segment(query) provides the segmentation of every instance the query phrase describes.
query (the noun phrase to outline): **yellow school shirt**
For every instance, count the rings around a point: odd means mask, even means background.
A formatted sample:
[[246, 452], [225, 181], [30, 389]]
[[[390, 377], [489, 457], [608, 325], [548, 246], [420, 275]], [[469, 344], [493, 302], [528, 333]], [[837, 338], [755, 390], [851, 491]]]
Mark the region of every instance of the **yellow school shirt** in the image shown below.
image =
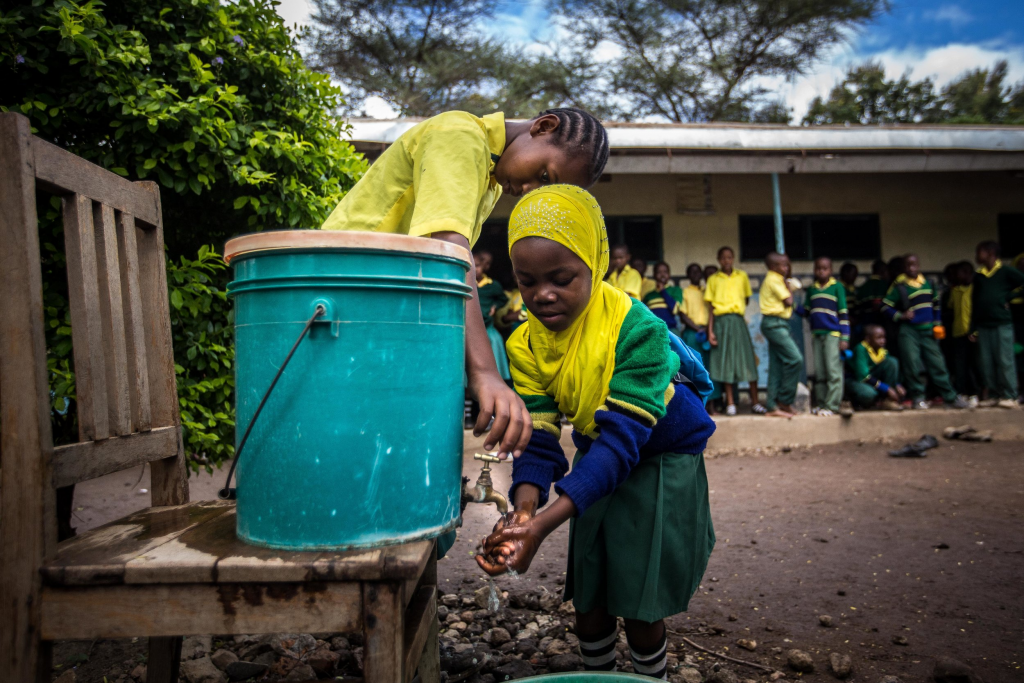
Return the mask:
[[606, 282], [620, 289], [633, 298], [640, 299], [640, 295], [642, 284], [642, 277], [640, 273], [627, 264], [621, 272], [611, 272], [606, 279]]
[[769, 271], [765, 276], [759, 291], [760, 310], [763, 316], [774, 316], [789, 320], [792, 314], [792, 306], [784, 305], [784, 300], [792, 296], [782, 275], [774, 271]]
[[643, 277], [642, 280], [640, 292], [640, 297], [641, 301], [649, 293], [657, 289], [657, 284], [656, 280], [649, 278]]
[[952, 336], [955, 338], [966, 336], [970, 331], [970, 326], [972, 302], [972, 285], [957, 285], [952, 288], [950, 292], [949, 304], [953, 312]]
[[500, 112], [482, 117], [459, 111], [452, 111], [438, 115], [420, 123], [405, 133], [380, 156], [363, 177], [342, 200], [320, 228], [326, 230], [360, 230], [424, 236], [448, 230], [465, 236], [472, 246], [479, 237], [483, 221], [488, 217], [503, 190], [492, 175], [496, 160], [505, 147], [504, 115]]
[[704, 294], [704, 301], [712, 303], [712, 311], [715, 316], [730, 314], [736, 314], [743, 315], [746, 309], [746, 300], [753, 294], [747, 274], [743, 270], [734, 269], [729, 276], [720, 270], [709, 278]]
[[681, 310], [692, 322], [698, 326], [707, 326], [709, 316], [706, 303], [704, 299], [704, 292], [700, 287], [693, 285], [689, 285], [683, 291], [683, 300], [681, 303]]

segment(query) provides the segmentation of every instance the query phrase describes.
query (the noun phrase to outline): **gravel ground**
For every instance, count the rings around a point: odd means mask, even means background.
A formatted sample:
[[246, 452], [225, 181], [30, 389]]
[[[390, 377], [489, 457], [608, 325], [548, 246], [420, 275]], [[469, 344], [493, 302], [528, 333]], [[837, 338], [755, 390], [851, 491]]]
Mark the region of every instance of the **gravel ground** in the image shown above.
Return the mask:
[[[972, 444], [944, 442], [921, 460], [896, 460], [884, 454], [892, 446], [873, 442], [777, 452], [713, 453], [708, 459], [712, 509], [718, 540], [704, 582], [688, 613], [669, 620], [676, 680], [718, 682], [771, 679], [768, 673], [706, 655], [681, 642], [683, 636], [708, 649], [784, 672], [787, 680], [835, 680], [828, 659], [849, 656], [854, 680], [878, 683], [891, 674], [904, 682], [967, 679], [934, 675], [940, 658], [955, 658], [987, 683], [1022, 680], [1024, 623], [1024, 538], [1020, 530], [1024, 490], [1023, 443]], [[474, 592], [486, 585], [472, 559], [473, 547], [495, 521], [494, 507], [469, 506], [458, 542], [439, 566], [441, 586], [451, 607], [444, 616], [450, 628], [467, 612], [470, 621], [448, 631], [445, 665], [455, 678], [471, 656], [487, 657], [488, 665], [466, 680], [487, 683], [530, 661], [530, 672], [572, 668], [578, 663], [561, 651], [572, 645], [571, 612], [556, 609], [565, 564], [566, 529], [549, 538], [529, 573], [517, 580], [500, 578], [497, 585], [511, 595], [513, 604], [492, 616], [475, 604]], [[296, 681], [310, 657], [322, 670], [325, 649], [339, 655], [339, 673], [358, 673], [359, 643], [325, 638], [319, 640], [241, 639], [192, 646], [195, 671], [207, 664], [201, 651], [222, 648], [267, 662]], [[144, 650], [140, 642], [58, 643], [55, 676], [75, 666], [78, 682], [132, 680]], [[114, 519], [146, 504], [137, 469], [84, 484], [77, 491], [75, 521], [80, 530]], [[213, 498], [221, 476], [192, 478], [192, 499]], [[474, 480], [481, 464], [470, 459], [480, 440], [467, 437], [465, 470]], [[789, 665], [803, 663], [795, 648], [809, 656], [816, 672], [799, 674]], [[494, 477], [500, 490], [507, 489], [508, 465], [496, 465]], [[514, 640], [500, 644], [502, 627]]]

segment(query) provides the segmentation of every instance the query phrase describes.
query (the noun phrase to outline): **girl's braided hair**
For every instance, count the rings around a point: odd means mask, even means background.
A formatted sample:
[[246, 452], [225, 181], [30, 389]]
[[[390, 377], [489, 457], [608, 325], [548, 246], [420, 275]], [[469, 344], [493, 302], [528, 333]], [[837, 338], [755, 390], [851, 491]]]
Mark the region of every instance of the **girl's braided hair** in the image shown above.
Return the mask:
[[555, 140], [565, 148], [570, 157], [590, 156], [588, 187], [596, 182], [603, 173], [609, 154], [609, 144], [606, 130], [598, 119], [584, 110], [577, 108], [553, 108], [542, 112], [537, 116], [552, 115], [558, 116], [560, 126], [554, 132]]

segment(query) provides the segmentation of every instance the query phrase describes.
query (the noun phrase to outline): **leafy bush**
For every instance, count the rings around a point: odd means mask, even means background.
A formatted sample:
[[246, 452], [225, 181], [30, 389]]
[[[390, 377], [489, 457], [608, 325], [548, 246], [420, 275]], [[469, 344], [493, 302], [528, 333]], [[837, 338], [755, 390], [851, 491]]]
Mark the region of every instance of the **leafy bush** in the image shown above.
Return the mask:
[[[210, 246], [241, 232], [284, 227], [317, 227], [366, 168], [366, 162], [345, 139], [349, 129], [332, 114], [343, 105], [342, 94], [324, 75], [308, 70], [270, 0], [122, 0], [108, 5], [98, 1], [36, 0], [0, 13], [0, 65], [5, 86], [0, 92], [0, 110], [25, 113], [39, 136], [126, 177], [159, 181], [167, 246], [179, 391], [191, 452], [212, 465], [230, 453], [233, 424], [229, 309], [223, 293], [227, 272]], [[59, 201], [39, 206], [46, 315], [57, 442], [75, 440], [73, 368]]]

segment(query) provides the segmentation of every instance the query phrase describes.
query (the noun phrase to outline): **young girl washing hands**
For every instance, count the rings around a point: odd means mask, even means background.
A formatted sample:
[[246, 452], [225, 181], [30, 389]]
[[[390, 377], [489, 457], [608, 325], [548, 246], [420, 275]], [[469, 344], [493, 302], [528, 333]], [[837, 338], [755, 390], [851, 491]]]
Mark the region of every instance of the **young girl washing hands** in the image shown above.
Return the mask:
[[[680, 361], [670, 346], [668, 328], [646, 306], [601, 280], [608, 267], [608, 241], [597, 200], [579, 186], [551, 185], [530, 192], [514, 209], [509, 226], [510, 255], [529, 318], [506, 343], [515, 387], [530, 413], [534, 429], [526, 450], [514, 461], [511, 497], [516, 507], [483, 542], [478, 564], [490, 575], [527, 571], [545, 537], [567, 520], [571, 520], [565, 598], [574, 600], [581, 653], [587, 670], [614, 670], [618, 617], [623, 617], [635, 672], [663, 679], [667, 671], [665, 617], [685, 610], [703, 575], [714, 541], [702, 452], [715, 427], [690, 381], [678, 373]], [[561, 415], [571, 423], [577, 451], [571, 473], [559, 442]], [[548, 492], [553, 482], [558, 497], [548, 505]]]

